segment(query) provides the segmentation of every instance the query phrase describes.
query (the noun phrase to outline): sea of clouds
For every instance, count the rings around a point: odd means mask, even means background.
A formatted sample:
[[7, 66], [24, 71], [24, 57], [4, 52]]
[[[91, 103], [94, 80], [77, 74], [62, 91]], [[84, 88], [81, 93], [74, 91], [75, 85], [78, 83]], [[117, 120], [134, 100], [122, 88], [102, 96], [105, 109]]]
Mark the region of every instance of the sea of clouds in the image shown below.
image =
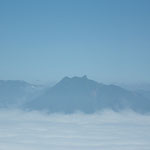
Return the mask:
[[38, 112], [26, 112], [19, 110], [0, 110], [0, 150], [150, 150], [150, 115], [143, 115], [137, 114], [131, 111], [127, 111], [119, 113], [117, 113], [110, 111], [101, 112], [93, 114], [87, 114], [79, 113], [67, 115], [68, 114], [50, 114]]

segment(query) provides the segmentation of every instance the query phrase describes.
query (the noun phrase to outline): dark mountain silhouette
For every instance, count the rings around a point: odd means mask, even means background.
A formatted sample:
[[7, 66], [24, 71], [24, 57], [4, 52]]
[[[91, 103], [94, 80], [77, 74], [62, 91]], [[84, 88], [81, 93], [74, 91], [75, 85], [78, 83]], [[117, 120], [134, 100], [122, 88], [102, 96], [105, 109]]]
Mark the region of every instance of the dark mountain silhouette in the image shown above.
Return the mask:
[[139, 94], [135, 92], [129, 91], [118, 86], [112, 85], [107, 85], [99, 83], [89, 79], [85, 76], [81, 77], [75, 77], [71, 78], [67, 77], [63, 78], [61, 81], [51, 88], [48, 88], [45, 93], [40, 96], [32, 101], [33, 102], [26, 103], [25, 108], [32, 110], [46, 110], [49, 112], [57, 112], [72, 113], [76, 111], [81, 111], [87, 113], [91, 113], [108, 108], [112, 109], [116, 111], [120, 111], [128, 108], [133, 110], [137, 112], [143, 113], [150, 112], [150, 100], [140, 94]]

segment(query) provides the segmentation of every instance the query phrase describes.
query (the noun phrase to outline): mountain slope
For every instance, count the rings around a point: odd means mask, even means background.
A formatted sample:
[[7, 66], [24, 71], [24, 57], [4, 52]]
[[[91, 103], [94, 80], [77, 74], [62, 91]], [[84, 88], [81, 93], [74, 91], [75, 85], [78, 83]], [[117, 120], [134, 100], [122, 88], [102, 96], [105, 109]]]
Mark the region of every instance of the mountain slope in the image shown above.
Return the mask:
[[17, 107], [30, 100], [34, 93], [38, 88], [36, 85], [33, 85], [28, 83], [24, 81], [16, 80], [0, 80], [0, 108]]

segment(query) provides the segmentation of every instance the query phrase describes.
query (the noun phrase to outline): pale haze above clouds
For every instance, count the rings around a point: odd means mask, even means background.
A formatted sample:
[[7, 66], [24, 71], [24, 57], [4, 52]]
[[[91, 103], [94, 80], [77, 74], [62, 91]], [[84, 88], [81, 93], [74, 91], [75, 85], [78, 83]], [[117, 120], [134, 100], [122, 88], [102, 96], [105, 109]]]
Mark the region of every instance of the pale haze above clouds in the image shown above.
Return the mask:
[[142, 115], [129, 111], [117, 113], [111, 111], [107, 111], [93, 114], [88, 114], [78, 113], [69, 115], [59, 114], [48, 114], [40, 112], [26, 112], [18, 110], [0, 110], [0, 150], [57, 150], [150, 150], [150, 133], [149, 135], [150, 127], [150, 115]]

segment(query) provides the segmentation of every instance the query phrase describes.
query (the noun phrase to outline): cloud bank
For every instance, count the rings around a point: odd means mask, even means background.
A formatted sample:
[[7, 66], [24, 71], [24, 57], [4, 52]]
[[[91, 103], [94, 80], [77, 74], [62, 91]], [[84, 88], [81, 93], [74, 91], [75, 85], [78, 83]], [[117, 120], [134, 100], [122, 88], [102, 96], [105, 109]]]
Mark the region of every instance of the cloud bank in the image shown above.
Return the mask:
[[150, 116], [142, 115], [129, 111], [128, 112], [116, 113], [111, 111], [107, 111], [99, 113], [91, 114], [92, 115], [79, 113], [69, 115], [59, 114], [49, 114], [37, 112], [26, 112], [18, 110], [0, 110], [0, 150], [57, 150], [150, 150]]

